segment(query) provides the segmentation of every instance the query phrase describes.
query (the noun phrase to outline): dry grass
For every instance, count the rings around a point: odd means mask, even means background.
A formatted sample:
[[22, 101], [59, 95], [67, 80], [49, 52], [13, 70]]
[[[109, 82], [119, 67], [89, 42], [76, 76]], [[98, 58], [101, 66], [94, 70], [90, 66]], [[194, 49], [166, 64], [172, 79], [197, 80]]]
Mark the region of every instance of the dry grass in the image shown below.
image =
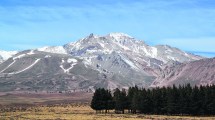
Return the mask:
[[215, 120], [215, 117], [194, 117], [184, 116], [186, 117], [178, 116], [170, 116], [150, 115], [142, 115], [122, 114], [113, 114], [112, 110], [111, 113], [107, 114], [95, 114], [95, 113], [88, 105], [78, 104], [71, 104], [69, 105], [58, 105], [49, 107], [47, 106], [41, 106], [31, 107], [24, 111], [18, 110], [11, 112], [6, 112], [0, 113], [0, 120], [144, 120], [169, 120], [167, 119], [176, 120]]
[[87, 102], [91, 101], [92, 95], [92, 93], [82, 92], [76, 92], [78, 93], [61, 94], [58, 93], [48, 94], [41, 93], [35, 94], [16, 93], [4, 94], [3, 93], [2, 96], [0, 92], [0, 103], [2, 105], [19, 104], [49, 104], [62, 103], [66, 103], [83, 102]]

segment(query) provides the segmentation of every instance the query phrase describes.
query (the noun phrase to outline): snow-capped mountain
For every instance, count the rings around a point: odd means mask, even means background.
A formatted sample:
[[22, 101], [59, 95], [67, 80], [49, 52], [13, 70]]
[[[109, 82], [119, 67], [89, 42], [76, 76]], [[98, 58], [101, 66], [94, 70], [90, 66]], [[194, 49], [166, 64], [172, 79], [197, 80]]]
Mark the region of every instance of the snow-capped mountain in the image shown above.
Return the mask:
[[169, 61], [170, 60], [178, 61], [180, 62], [196, 60], [201, 59], [201, 57], [184, 52], [176, 48], [173, 48], [169, 46], [165, 45], [154, 46], [150, 46], [146, 44], [142, 41], [141, 40], [137, 40], [134, 38], [128, 35], [121, 33], [112, 33], [105, 36], [100, 36], [94, 35], [92, 34], [87, 37], [80, 40], [74, 43], [71, 43], [64, 46], [67, 52], [77, 56], [79, 56], [83, 55], [87, 53], [92, 54], [100, 52], [107, 54], [112, 53], [113, 51], [121, 53], [129, 52], [135, 54], [139, 54], [150, 58], [154, 58], [161, 61], [165, 63]]
[[0, 65], [0, 86], [6, 85], [11, 87], [6, 88], [4, 87], [0, 87], [0, 91], [7, 90], [38, 90], [55, 91], [64, 90], [68, 91], [76, 89], [77, 90], [87, 90], [93, 88], [102, 87], [110, 89], [119, 88], [127, 88], [131, 86], [137, 85], [141, 87], [149, 87], [160, 74], [164, 66], [171, 64], [179, 64], [202, 59], [202, 57], [194, 55], [166, 45], [151, 46], [147, 45], [144, 41], [138, 40], [130, 36], [123, 33], [111, 33], [104, 36], [100, 36], [92, 34], [80, 40], [61, 46], [44, 47], [33, 50], [29, 50], [20, 52]]
[[62, 54], [57, 54], [42, 52], [35, 50], [26, 50], [28, 51], [23, 51], [10, 58], [1, 64], [0, 65], [0, 92], [9, 91], [32, 91], [36, 90], [43, 91], [61, 91], [65, 90], [72, 91], [85, 89], [86, 91], [92, 85], [96, 86], [97, 83], [95, 81], [102, 75], [97, 71], [90, 68], [92, 67], [83, 64], [81, 60], [70, 55]]
[[6, 60], [19, 52], [16, 51], [1, 51], [0, 49], [0, 63], [5, 60]]
[[148, 66], [155, 65], [159, 66], [168, 62], [171, 61], [185, 62], [202, 59], [202, 57], [194, 55], [166, 45], [150, 46], [144, 43], [144, 41], [138, 40], [130, 36], [123, 33], [111, 33], [109, 34], [104, 36], [100, 36], [92, 34], [91, 34], [87, 37], [80, 40], [79, 41], [70, 43], [63, 46], [53, 47], [47, 47], [44, 49], [39, 49], [39, 51], [49, 52], [54, 53], [70, 54], [77, 57], [81, 57], [85, 59], [86, 60], [92, 60], [99, 56], [113, 54], [111, 53], [125, 54], [125, 56], [130, 57], [132, 58], [129, 58], [134, 60], [132, 61], [135, 66], [135, 61], [138, 62], [142, 62], [144, 61]]
[[43, 51], [53, 53], [63, 54], [67, 54], [66, 50], [62, 47], [64, 46], [50, 46], [52, 47], [47, 46], [45, 47], [44, 47], [36, 49], [36, 50], [41, 51]]

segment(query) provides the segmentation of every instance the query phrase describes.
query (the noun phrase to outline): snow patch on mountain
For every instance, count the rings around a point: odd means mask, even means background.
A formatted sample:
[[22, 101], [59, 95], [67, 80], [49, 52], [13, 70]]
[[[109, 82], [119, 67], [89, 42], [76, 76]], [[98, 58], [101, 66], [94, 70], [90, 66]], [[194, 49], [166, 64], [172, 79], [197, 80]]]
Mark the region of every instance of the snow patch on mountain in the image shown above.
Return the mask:
[[70, 58], [66, 61], [69, 63], [77, 63], [77, 60], [73, 58]]
[[70, 64], [72, 65], [68, 68], [66, 69], [62, 66], [64, 65], [60, 65], [60, 67], [64, 72], [65, 73], [69, 73], [69, 72], [76, 64], [77, 63], [72, 63], [74, 64]]
[[121, 43], [116, 43], [118, 46], [125, 50], [131, 50], [129, 48], [125, 46], [120, 44]]
[[34, 63], [24, 69], [20, 71], [14, 73], [17, 74], [23, 72], [29, 69], [35, 65], [40, 61], [40, 59], [36, 59]]
[[34, 53], [35, 55], [34, 50], [30, 50], [30, 52], [26, 54], [28, 54], [29, 55], [33, 55]]
[[61, 62], [64, 63], [65, 63], [65, 60], [63, 58]]
[[157, 56], [158, 51], [157, 48], [153, 47], [151, 47], [151, 56], [152, 58], [156, 58]]
[[118, 40], [119, 39], [126, 38], [124, 37], [130, 38], [134, 38], [124, 33], [119, 33], [115, 32], [117, 33], [111, 33], [107, 35]]
[[68, 68], [64, 68], [64, 65], [62, 65], [66, 62], [65, 61], [63, 58], [60, 66], [60, 68], [65, 72], [63, 73], [67, 73], [68, 74], [72, 68], [76, 65], [78, 61], [76, 59], [70, 58], [67, 60], [67, 63], [70, 63], [70, 67]]
[[54, 53], [63, 54], [67, 54], [67, 53], [63, 46], [54, 46], [50, 47], [46, 46], [46, 47], [39, 48], [36, 50], [40, 51]]
[[35, 65], [40, 61], [40, 59], [36, 59], [35, 62], [30, 65], [22, 70], [14, 72], [8, 73], [2, 73], [5, 74], [18, 74], [23, 72], [26, 71], [31, 68]]
[[33, 55], [34, 53], [35, 55], [34, 50], [30, 50], [28, 53], [18, 54], [17, 55], [13, 57], [13, 60], [19, 59], [24, 57], [28, 55]]
[[18, 51], [1, 51], [0, 49], [0, 58], [1, 56], [3, 60], [6, 60], [10, 58], [14, 55], [18, 53]]
[[20, 54], [20, 55], [13, 57], [13, 60], [19, 59], [25, 57], [27, 55], [25, 54]]
[[175, 61], [177, 61], [177, 59], [171, 56], [167, 56], [168, 59]]
[[1, 73], [5, 71], [6, 70], [16, 62], [16, 60], [14, 60], [14, 61], [1, 71], [0, 72]]
[[52, 55], [47, 55], [43, 58], [50, 58], [51, 56]]
[[132, 62], [123, 56], [120, 57], [126, 62], [124, 63], [126, 63], [132, 68], [136, 69], [137, 70], [138, 70], [137, 66]]

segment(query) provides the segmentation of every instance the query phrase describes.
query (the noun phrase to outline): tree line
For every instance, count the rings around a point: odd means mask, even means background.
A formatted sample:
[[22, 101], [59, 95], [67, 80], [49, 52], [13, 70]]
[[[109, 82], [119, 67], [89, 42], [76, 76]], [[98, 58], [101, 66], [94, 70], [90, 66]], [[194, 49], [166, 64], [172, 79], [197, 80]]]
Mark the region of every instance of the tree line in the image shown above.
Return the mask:
[[135, 87], [129, 87], [128, 91], [124, 90], [115, 89], [113, 93], [109, 90], [101, 88], [97, 89], [94, 94], [93, 98], [91, 102], [91, 108], [101, 113], [102, 112], [106, 113], [110, 110], [115, 110], [115, 113], [120, 113], [124, 114], [125, 110], [129, 112], [134, 114], [139, 113], [145, 114], [168, 115], [215, 115], [215, 85], [208, 86], [192, 87], [189, 83], [188, 85], [180, 86], [176, 87], [174, 84], [172, 87], [165, 87], [159, 88], [147, 89]]

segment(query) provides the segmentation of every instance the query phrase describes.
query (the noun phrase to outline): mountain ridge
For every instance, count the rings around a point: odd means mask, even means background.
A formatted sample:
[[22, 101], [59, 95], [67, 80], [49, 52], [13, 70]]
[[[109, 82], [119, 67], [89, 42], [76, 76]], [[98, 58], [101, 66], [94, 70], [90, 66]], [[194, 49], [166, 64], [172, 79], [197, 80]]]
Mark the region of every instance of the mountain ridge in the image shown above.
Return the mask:
[[[156, 54], [158, 53], [156, 51], [158, 48], [163, 49], [168, 49], [167, 52], [171, 52], [171, 49], [174, 49], [181, 52], [180, 54], [186, 56], [192, 56], [192, 55], [197, 58], [193, 58], [196, 60], [203, 58], [203, 57], [189, 53], [182, 51], [177, 48], [168, 46], [169, 45], [161, 45], [151, 46], [147, 45], [144, 41], [135, 39], [135, 38], [123, 33], [111, 33], [104, 36], [100, 36], [92, 34], [75, 42], [73, 42], [63, 45], [64, 50], [65, 49], [70, 49], [64, 51], [61, 53], [65, 53], [65, 51], [67, 51], [67, 53], [69, 53], [73, 52], [72, 49], [81, 49], [80, 46], [84, 48], [83, 44], [88, 43], [86, 42], [91, 42], [94, 46], [95, 47], [99, 48], [104, 47], [104, 43], [106, 44], [113, 43], [115, 48], [109, 48], [105, 46], [107, 49], [103, 50], [107, 52], [120, 51], [119, 49], [114, 49], [116, 48], [125, 49], [123, 50], [128, 50], [140, 53], [140, 51], [153, 58], [157, 56]], [[142, 50], [138, 50], [138, 49], [139, 46], [144, 46], [145, 48], [140, 49]], [[170, 59], [174, 60], [174, 58], [167, 58], [165, 59]], [[49, 50], [45, 50], [43, 51], [49, 52]], [[130, 44], [135, 44], [132, 46], [130, 46]], [[98, 44], [96, 47], [95, 44], [98, 43]], [[91, 40], [96, 40], [96, 42], [94, 41]], [[91, 48], [93, 47], [91, 46], [90, 46]], [[149, 50], [146, 49], [148, 48]], [[164, 61], [166, 60], [161, 60]], [[185, 61], [180, 61], [183, 62]], [[139, 45], [137, 45], [138, 43]], [[60, 47], [62, 47], [61, 45]], [[82, 43], [82, 46], [81, 45]], [[127, 44], [129, 45], [126, 45]], [[167, 60], [166, 61], [167, 63]]]
[[1, 63], [6, 60], [18, 53], [18, 51], [6, 51], [0, 50], [0, 63]]
[[94, 88], [103, 87], [108, 89], [123, 88], [127, 88], [135, 85], [146, 88], [150, 87], [160, 76], [165, 66], [177, 64], [187, 63], [198, 60], [203, 59], [203, 57], [187, 53], [177, 48], [166, 45], [149, 46], [143, 41], [135, 39], [135, 38], [123, 33], [110, 33], [109, 35], [101, 36], [92, 34], [75, 42], [70, 43], [60, 46], [50, 46], [30, 50], [22, 51], [0, 64], [0, 86], [9, 86], [8, 88], [2, 87], [0, 91], [11, 90], [9, 91], [18, 90], [24, 91], [28, 90], [32, 91], [36, 90], [45, 91], [60, 91], [89, 90], [93, 91]]
[[162, 69], [161, 75], [157, 78], [155, 80], [152, 84], [151, 87], [161, 87], [170, 85], [174, 84], [178, 86], [181, 85], [189, 84], [193, 86], [196, 85], [200, 86], [201, 85], [210, 85], [215, 84], [215, 70], [214, 72], [215, 66], [215, 58], [209, 58], [207, 59], [203, 59], [186, 63], [177, 64], [169, 66], [164, 66], [166, 67]]

